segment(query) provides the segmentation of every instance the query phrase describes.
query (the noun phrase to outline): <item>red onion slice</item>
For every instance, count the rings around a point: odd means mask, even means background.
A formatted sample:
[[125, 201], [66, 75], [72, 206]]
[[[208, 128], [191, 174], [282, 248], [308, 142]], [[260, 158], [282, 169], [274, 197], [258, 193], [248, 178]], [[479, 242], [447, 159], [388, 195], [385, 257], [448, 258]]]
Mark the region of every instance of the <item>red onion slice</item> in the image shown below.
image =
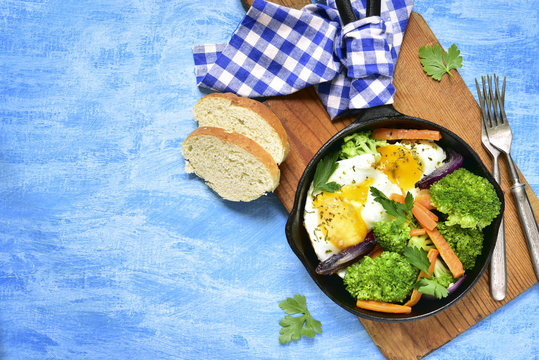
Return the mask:
[[323, 275], [331, 275], [353, 263], [358, 261], [372, 250], [376, 243], [372, 230], [370, 231], [362, 242], [347, 248], [340, 252], [319, 263], [316, 269], [316, 273]]
[[463, 282], [466, 277], [465, 273], [464, 275], [459, 278], [454, 284], [450, 285], [447, 289], [449, 293], [450, 294], [457, 290], [457, 289]]
[[441, 167], [435, 170], [424, 178], [418, 181], [415, 185], [421, 189], [428, 189], [435, 182], [447, 175], [462, 167], [463, 163], [463, 156], [452, 149], [447, 149], [447, 158], [445, 164]]

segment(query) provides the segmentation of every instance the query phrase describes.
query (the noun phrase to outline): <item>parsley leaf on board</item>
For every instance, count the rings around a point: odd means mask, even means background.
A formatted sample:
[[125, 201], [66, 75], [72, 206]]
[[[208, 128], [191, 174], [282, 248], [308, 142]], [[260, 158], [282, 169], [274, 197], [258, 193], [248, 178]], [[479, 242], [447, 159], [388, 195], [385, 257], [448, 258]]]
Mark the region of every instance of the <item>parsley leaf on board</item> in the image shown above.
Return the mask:
[[427, 252], [424, 249], [413, 246], [405, 246], [403, 254], [406, 258], [409, 263], [416, 267], [424, 272], [428, 275], [429, 273], [430, 262], [427, 256]]
[[421, 278], [414, 286], [420, 293], [425, 294], [432, 295], [439, 299], [443, 298], [448, 296], [448, 290], [444, 286], [440, 284], [433, 278]]
[[370, 190], [371, 194], [374, 196], [374, 200], [381, 204], [388, 214], [395, 217], [399, 223], [410, 220], [412, 216], [411, 211], [413, 207], [413, 196], [408, 192], [405, 198], [405, 204], [403, 204], [393, 200], [391, 200], [381, 191], [371, 185]]
[[332, 193], [340, 189], [342, 186], [333, 181], [331, 182], [327, 182], [333, 173], [338, 167], [337, 160], [339, 154], [338, 152], [334, 152], [321, 159], [317, 164], [313, 180], [313, 194], [319, 191], [324, 191]]
[[[321, 322], [312, 318], [307, 308], [305, 296], [296, 294], [293, 298], [288, 298], [282, 301], [279, 305], [288, 315], [281, 319], [279, 323], [282, 327], [280, 331], [279, 341], [282, 343], [288, 343], [292, 340], [299, 340], [302, 335], [309, 337], [313, 337], [318, 333], [319, 335], [322, 331]], [[302, 314], [299, 316], [291, 316], [289, 315]]]
[[460, 68], [462, 67], [462, 57], [460, 56], [460, 52], [455, 44], [452, 44], [448, 51], [444, 53], [442, 48], [437, 43], [432, 46], [424, 46], [419, 49], [419, 56], [424, 71], [435, 80], [440, 81], [443, 75], [446, 73], [453, 76], [449, 70]]

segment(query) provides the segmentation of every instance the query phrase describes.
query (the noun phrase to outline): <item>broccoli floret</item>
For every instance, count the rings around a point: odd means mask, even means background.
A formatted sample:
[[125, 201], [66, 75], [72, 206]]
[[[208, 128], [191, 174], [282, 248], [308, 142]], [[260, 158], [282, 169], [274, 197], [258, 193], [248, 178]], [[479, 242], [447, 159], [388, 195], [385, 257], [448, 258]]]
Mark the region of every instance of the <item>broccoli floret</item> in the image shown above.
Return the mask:
[[371, 131], [365, 131], [363, 132], [359, 132], [348, 136], [344, 138], [344, 142], [341, 148], [340, 155], [339, 153], [340, 159], [344, 159], [351, 158], [358, 155], [372, 153], [377, 154], [376, 147], [387, 145], [387, 141], [383, 140], [376, 140], [371, 137]]
[[445, 265], [439, 258], [437, 258], [435, 264], [433, 275], [438, 283], [446, 288], [451, 284], [455, 282], [455, 280], [450, 271]]
[[394, 221], [380, 221], [374, 224], [372, 230], [373, 230], [373, 234], [378, 244], [386, 251], [392, 251], [401, 254], [403, 254], [404, 249], [410, 238], [410, 226], [405, 222], [400, 222]]
[[414, 247], [421, 248], [428, 252], [428, 250], [435, 248], [435, 246], [427, 235], [418, 235], [410, 238], [409, 243], [408, 241], [408, 246], [412, 246]]
[[462, 263], [465, 270], [473, 269], [477, 256], [481, 254], [483, 246], [483, 239], [484, 239], [482, 231], [476, 228], [471, 229], [463, 228], [457, 225], [451, 225], [446, 222], [444, 223], [439, 223], [437, 228], [448, 243], [456, 255]]
[[362, 262], [347, 267], [344, 279], [344, 283], [348, 292], [358, 300], [373, 300], [385, 302], [401, 302], [406, 299], [412, 290], [418, 276], [419, 270], [409, 263], [403, 256], [393, 252], [384, 251], [380, 256], [374, 259], [366, 256]]
[[446, 176], [436, 182], [430, 187], [431, 203], [435, 206], [437, 210], [447, 215], [448, 226], [457, 224], [465, 228], [473, 228], [482, 229], [490, 224], [500, 211], [501, 203], [493, 186], [488, 180], [480, 176], [476, 175], [465, 169], [461, 168]]

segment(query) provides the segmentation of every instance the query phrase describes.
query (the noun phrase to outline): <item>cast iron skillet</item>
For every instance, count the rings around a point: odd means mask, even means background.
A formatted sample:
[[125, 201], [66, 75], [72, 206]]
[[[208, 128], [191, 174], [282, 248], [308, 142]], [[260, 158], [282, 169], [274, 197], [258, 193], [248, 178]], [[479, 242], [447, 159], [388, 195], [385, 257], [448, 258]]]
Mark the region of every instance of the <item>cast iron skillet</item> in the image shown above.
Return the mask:
[[[368, 109], [362, 112], [355, 121], [339, 132], [320, 148], [308, 164], [302, 176], [299, 181], [295, 196], [294, 205], [287, 221], [285, 231], [289, 245], [305, 267], [312, 278], [324, 293], [337, 304], [348, 311], [362, 318], [378, 321], [399, 322], [421, 319], [435, 314], [448, 308], [464, 296], [476, 283], [484, 273], [492, 255], [498, 230], [504, 209], [504, 197], [501, 189], [473, 149], [458, 136], [444, 127], [422, 119], [405, 115], [397, 111], [390, 105], [385, 105]], [[501, 202], [501, 211], [497, 218], [484, 231], [485, 237], [482, 254], [477, 258], [475, 267], [471, 270], [466, 271], [466, 277], [463, 283], [449, 296], [440, 300], [430, 300], [423, 297], [419, 303], [413, 307], [411, 314], [390, 314], [360, 309], [355, 306], [355, 300], [346, 290], [342, 280], [338, 275], [318, 275], [315, 270], [319, 262], [303, 224], [304, 206], [318, 161], [329, 153], [339, 150], [345, 136], [356, 132], [380, 127], [422, 129], [429, 129], [441, 131], [442, 139], [436, 143], [445, 149], [451, 148], [463, 155], [464, 159], [463, 167], [478, 175], [485, 177], [494, 187]], [[372, 5], [367, 2], [367, 9], [373, 9]]]

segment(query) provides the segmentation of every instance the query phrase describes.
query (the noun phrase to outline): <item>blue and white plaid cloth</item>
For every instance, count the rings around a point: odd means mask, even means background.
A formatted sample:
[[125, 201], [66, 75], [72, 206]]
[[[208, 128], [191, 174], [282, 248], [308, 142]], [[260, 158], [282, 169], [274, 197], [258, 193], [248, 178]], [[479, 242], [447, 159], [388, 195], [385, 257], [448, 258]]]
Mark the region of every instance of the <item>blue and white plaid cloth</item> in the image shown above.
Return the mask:
[[232, 36], [228, 44], [193, 46], [196, 78], [199, 86], [223, 92], [231, 92], [248, 97], [263, 97], [289, 94], [313, 84], [332, 119], [347, 110], [365, 108], [392, 103], [395, 90], [392, 84], [395, 66], [407, 23], [413, 6], [413, 0], [382, 0], [380, 17], [376, 16], [366, 18], [363, 0], [351, 0], [358, 20], [343, 27], [334, 0], [328, 0], [328, 4], [307, 5], [300, 11], [261, 0], [255, 0], [245, 17]]

